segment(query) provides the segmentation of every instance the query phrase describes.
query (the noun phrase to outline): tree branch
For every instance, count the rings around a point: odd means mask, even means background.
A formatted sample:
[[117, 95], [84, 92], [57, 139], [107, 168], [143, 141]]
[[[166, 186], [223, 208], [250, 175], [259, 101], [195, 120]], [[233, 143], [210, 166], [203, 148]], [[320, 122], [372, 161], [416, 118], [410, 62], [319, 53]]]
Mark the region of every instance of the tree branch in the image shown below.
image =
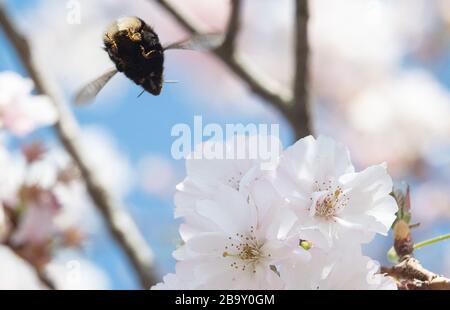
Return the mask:
[[157, 281], [157, 277], [153, 267], [153, 252], [141, 235], [136, 225], [123, 207], [118, 204], [100, 182], [93, 167], [88, 164], [87, 156], [81, 150], [79, 143], [79, 127], [73, 115], [55, 86], [46, 79], [33, 61], [29, 44], [23, 35], [19, 33], [4, 8], [0, 5], [0, 25], [16, 50], [18, 55], [34, 82], [38, 93], [46, 95], [51, 99], [58, 114], [58, 120], [54, 127], [57, 134], [62, 144], [80, 171], [86, 185], [87, 190], [91, 198], [103, 216], [112, 235], [125, 252], [136, 272], [143, 287], [148, 288]]
[[[244, 81], [253, 93], [269, 103], [279, 111], [292, 125], [295, 128], [297, 122], [292, 115], [292, 100], [293, 96], [291, 91], [282, 86], [276, 81], [272, 79], [258, 70], [257, 66], [251, 63], [245, 55], [235, 53], [235, 44], [230, 50], [230, 43], [234, 42], [239, 28], [239, 1], [232, 1], [233, 5], [227, 32], [224, 43], [218, 48], [211, 52], [226, 65], [230, 71], [231, 71], [243, 81]], [[194, 35], [198, 35], [207, 32], [207, 28], [188, 14], [179, 9], [168, 0], [154, 0], [174, 17], [177, 22], [190, 33]]]
[[381, 267], [380, 272], [388, 275], [396, 279], [398, 287], [401, 289], [410, 290], [450, 290], [450, 279], [438, 275], [424, 268], [417, 259], [409, 256], [403, 259], [400, 263], [392, 267]]
[[308, 21], [309, 17], [308, 4], [308, 0], [296, 0], [295, 4], [295, 61], [296, 65], [295, 69], [294, 88], [294, 96], [292, 100], [291, 107], [292, 107], [291, 120], [297, 137], [303, 137], [309, 135], [313, 132], [313, 128], [311, 111], [307, 88], [308, 84], [308, 55], [309, 51], [308, 44]]
[[52, 290], [56, 290], [57, 288], [53, 281], [44, 273], [43, 272], [36, 269], [35, 270], [37, 275], [39, 279], [48, 289]]
[[224, 41], [222, 47], [223, 50], [230, 55], [234, 55], [235, 50], [236, 46], [236, 41], [237, 37], [240, 27], [240, 20], [242, 1], [240, 0], [231, 0], [231, 11], [229, 19], [226, 33]]

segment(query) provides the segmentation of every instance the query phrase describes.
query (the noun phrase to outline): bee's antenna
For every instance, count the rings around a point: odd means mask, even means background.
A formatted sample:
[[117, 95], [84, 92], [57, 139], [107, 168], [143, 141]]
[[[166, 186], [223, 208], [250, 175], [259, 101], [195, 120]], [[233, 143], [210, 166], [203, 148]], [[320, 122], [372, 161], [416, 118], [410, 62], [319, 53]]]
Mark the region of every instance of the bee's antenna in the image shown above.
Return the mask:
[[137, 97], [138, 99], [145, 91], [145, 89], [143, 90], [142, 91]]

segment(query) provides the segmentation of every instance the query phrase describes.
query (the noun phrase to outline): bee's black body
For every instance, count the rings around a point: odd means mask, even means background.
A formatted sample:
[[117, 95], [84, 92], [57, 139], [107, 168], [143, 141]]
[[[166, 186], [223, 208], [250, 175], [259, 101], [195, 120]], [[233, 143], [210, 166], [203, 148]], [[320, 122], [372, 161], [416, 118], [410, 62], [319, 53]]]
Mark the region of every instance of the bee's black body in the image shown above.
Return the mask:
[[194, 36], [186, 40], [179, 41], [163, 46], [162, 46], [156, 33], [141, 18], [131, 16], [120, 18], [109, 26], [103, 36], [104, 50], [106, 51], [116, 67], [109, 70], [94, 80], [91, 81], [78, 91], [74, 99], [77, 105], [83, 105], [89, 103], [100, 91], [117, 72], [121, 72], [138, 85], [144, 88], [144, 90], [156, 96], [161, 93], [163, 83], [169, 83], [169, 81], [164, 81], [163, 76], [164, 52], [167, 50], [176, 49], [207, 50], [216, 48], [222, 44], [224, 35], [208, 34]]
[[107, 30], [103, 38], [105, 49], [108, 53], [110, 58], [114, 63], [118, 71], [122, 72], [129, 78], [149, 92], [154, 95], [159, 95], [161, 91], [163, 82], [163, 73], [164, 51], [157, 34], [142, 20], [136, 17], [124, 17], [114, 22]]

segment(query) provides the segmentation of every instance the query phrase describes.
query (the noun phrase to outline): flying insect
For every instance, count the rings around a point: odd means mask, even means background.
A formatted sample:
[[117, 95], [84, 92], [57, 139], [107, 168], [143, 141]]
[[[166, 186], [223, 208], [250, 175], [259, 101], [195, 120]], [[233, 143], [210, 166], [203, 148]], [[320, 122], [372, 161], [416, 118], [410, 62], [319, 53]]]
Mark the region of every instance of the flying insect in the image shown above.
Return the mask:
[[116, 73], [121, 72], [136, 84], [143, 88], [142, 93], [146, 91], [155, 96], [159, 95], [165, 82], [163, 77], [164, 65], [164, 51], [172, 49], [181, 49], [208, 50], [219, 46], [224, 38], [221, 34], [207, 34], [194, 36], [190, 39], [177, 42], [162, 46], [156, 32], [140, 18], [133, 16], [129, 16], [120, 18], [112, 23], [106, 30], [103, 36], [104, 49], [108, 54], [115, 66], [85, 86], [76, 94], [75, 103], [81, 105], [91, 102], [100, 91]]

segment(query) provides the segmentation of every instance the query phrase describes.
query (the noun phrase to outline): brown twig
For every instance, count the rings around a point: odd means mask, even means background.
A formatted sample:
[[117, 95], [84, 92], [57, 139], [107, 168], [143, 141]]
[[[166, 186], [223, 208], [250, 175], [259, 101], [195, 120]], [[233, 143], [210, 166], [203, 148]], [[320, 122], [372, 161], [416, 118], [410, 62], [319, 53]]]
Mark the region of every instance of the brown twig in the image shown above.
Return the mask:
[[79, 143], [79, 131], [77, 122], [57, 88], [46, 79], [33, 61], [30, 48], [26, 39], [17, 29], [3, 7], [0, 5], [0, 25], [11, 42], [23, 64], [35, 84], [37, 92], [48, 96], [54, 104], [58, 114], [58, 120], [54, 127], [61, 142], [81, 173], [86, 185], [87, 190], [91, 198], [103, 216], [110, 231], [117, 242], [125, 252], [137, 273], [143, 287], [148, 288], [157, 281], [157, 277], [154, 268], [153, 252], [140, 233], [135, 223], [127, 213], [124, 207], [118, 204], [107, 191], [96, 175], [94, 167], [88, 164], [87, 155], [81, 151]]
[[[224, 43], [218, 48], [212, 51], [213, 54], [249, 87], [252, 92], [276, 108], [289, 122], [293, 128], [297, 139], [311, 133], [309, 115], [307, 107], [308, 102], [306, 89], [307, 85], [307, 55], [308, 51], [307, 44], [307, 21], [308, 17], [307, 8], [307, 0], [298, 0], [302, 3], [298, 11], [300, 12], [300, 22], [297, 23], [297, 52], [296, 50], [297, 68], [302, 71], [296, 73], [295, 84], [295, 92], [280, 85], [279, 83], [260, 71], [257, 65], [253, 64], [246, 55], [237, 53], [235, 49], [235, 40], [239, 29], [240, 1], [232, 1], [232, 8]], [[202, 34], [207, 32], [207, 28], [197, 20], [193, 18], [188, 14], [177, 7], [168, 0], [154, 0], [175, 18], [178, 23], [189, 32], [194, 35]], [[304, 82], [303, 86], [299, 85]]]
[[410, 256], [407, 256], [398, 264], [392, 267], [381, 267], [380, 272], [388, 275], [396, 279], [398, 287], [401, 289], [412, 290], [428, 290], [432, 289], [443, 290], [450, 290], [450, 279], [438, 275], [424, 268], [417, 259]]

